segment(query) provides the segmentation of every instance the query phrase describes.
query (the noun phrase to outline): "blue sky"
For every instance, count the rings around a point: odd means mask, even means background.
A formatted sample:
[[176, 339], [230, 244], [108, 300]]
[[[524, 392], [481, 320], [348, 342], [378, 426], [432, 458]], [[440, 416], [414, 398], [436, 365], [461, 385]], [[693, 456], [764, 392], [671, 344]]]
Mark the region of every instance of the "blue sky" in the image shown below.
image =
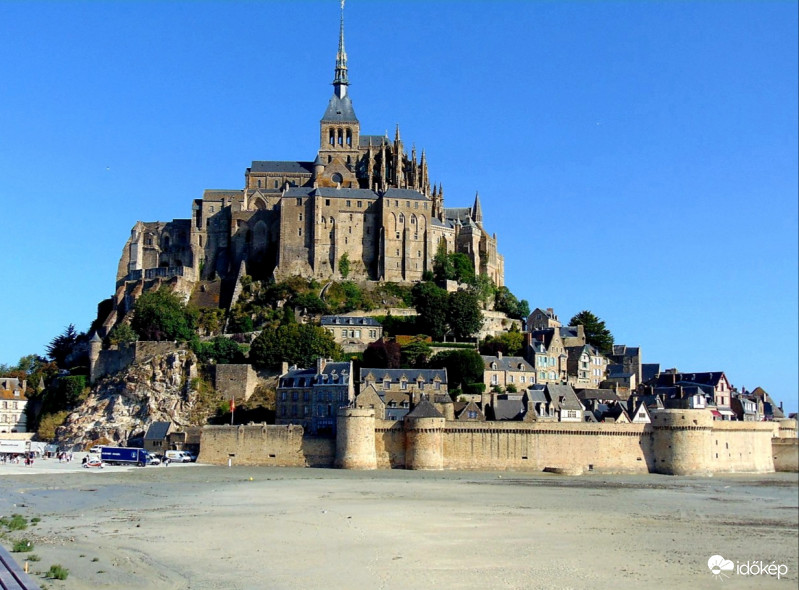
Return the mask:
[[[686, 371], [724, 370], [735, 386], [763, 387], [794, 412], [797, 406], [797, 197], [798, 191], [797, 6], [795, 2], [350, 2], [346, 6], [346, 40], [353, 103], [365, 134], [391, 133], [398, 122], [406, 145], [426, 149], [432, 180], [443, 184], [447, 206], [469, 206], [479, 190], [487, 229], [497, 233], [510, 289], [534, 307], [553, 307], [563, 321], [585, 308], [603, 318], [619, 343], [642, 346], [644, 360]], [[69, 322], [86, 331], [101, 300], [112, 295], [120, 252], [134, 222], [188, 218], [192, 201], [207, 188], [240, 188], [251, 160], [284, 159], [313, 160], [318, 146], [318, 124], [332, 90], [339, 12], [338, 2], [4, 2], [0, 2], [0, 199], [4, 231], [0, 240], [0, 312], [5, 336], [0, 342], [0, 362], [14, 364], [22, 355], [40, 352]]]

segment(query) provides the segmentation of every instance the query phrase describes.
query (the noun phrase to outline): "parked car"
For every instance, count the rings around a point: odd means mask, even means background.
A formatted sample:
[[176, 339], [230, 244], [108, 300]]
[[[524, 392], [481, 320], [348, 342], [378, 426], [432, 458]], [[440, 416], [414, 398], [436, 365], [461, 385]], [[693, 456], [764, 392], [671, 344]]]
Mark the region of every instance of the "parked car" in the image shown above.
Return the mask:
[[162, 463], [161, 462], [160, 458], [156, 455], [152, 453], [148, 453], [148, 457], [147, 464], [150, 465], [159, 465]]
[[87, 468], [95, 467], [103, 469], [105, 465], [97, 456], [89, 456], [83, 463], [83, 468]]
[[102, 446], [94, 445], [89, 451], [89, 453], [94, 454], [101, 454], [103, 448]]

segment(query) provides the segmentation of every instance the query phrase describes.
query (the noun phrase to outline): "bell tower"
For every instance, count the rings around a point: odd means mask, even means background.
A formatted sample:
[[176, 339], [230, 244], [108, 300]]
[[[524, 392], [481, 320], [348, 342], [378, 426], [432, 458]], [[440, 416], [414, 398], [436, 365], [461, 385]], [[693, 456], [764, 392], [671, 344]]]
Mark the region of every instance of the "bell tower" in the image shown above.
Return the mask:
[[317, 162], [323, 167], [316, 166], [315, 180], [317, 185], [348, 188], [359, 188], [358, 181], [355, 173], [360, 153], [358, 148], [360, 127], [348, 91], [349, 82], [348, 77], [347, 58], [344, 41], [344, 0], [341, 1], [340, 32], [335, 71], [334, 91], [320, 124], [320, 145]]

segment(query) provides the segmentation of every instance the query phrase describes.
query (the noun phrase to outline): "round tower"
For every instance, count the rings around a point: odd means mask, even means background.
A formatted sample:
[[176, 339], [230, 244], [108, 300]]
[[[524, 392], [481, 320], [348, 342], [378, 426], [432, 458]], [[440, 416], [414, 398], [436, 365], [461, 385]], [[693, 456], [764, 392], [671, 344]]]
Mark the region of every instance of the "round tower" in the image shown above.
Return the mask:
[[695, 410], [670, 409], [656, 411], [652, 413], [654, 469], [656, 473], [675, 475], [710, 475], [712, 471], [710, 462], [712, 449], [711, 445], [713, 418], [711, 412], [704, 410]]
[[336, 451], [336, 466], [345, 469], [356, 469], [365, 470], [376, 469], [377, 465], [375, 446], [375, 411], [370, 408], [355, 408], [343, 407], [338, 409], [337, 418]]
[[443, 470], [443, 434], [445, 423], [445, 417], [438, 417], [406, 417], [405, 423], [406, 437], [406, 454], [405, 465], [406, 469], [423, 470]]
[[99, 369], [98, 362], [101, 350], [102, 350], [102, 340], [96, 332], [95, 332], [89, 343], [89, 369], [90, 383], [94, 383], [99, 376]]

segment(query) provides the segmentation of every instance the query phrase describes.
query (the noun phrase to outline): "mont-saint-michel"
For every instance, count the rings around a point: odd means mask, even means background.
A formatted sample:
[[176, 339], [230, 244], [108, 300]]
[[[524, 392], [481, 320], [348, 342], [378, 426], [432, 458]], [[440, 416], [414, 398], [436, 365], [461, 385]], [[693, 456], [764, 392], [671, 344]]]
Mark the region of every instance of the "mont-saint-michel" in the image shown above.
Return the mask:
[[[70, 326], [50, 341], [46, 356], [31, 355], [1, 368], [0, 473], [4, 471], [0, 531], [6, 526], [15, 550], [27, 543], [45, 556], [41, 574], [57, 578], [67, 566], [79, 587], [286, 587], [345, 586], [342, 563], [352, 567], [348, 587], [497, 586], [602, 586], [660, 580], [673, 585], [751, 572], [751, 559], [774, 563], [779, 577], [796, 582], [796, 552], [788, 542], [796, 527], [791, 496], [799, 460], [796, 417], [769, 388], [768, 376], [746, 388], [731, 382], [734, 366], [675, 367], [666, 359], [651, 358], [637, 341], [621, 343], [591, 306], [592, 285], [583, 285], [587, 309], [561, 318], [543, 282], [533, 294], [511, 292], [506, 255], [523, 246], [505, 238], [492, 191], [452, 190], [436, 169], [437, 154], [423, 148], [392, 119], [367, 120], [349, 74], [343, 1], [339, 21], [330, 27], [331, 95], [306, 117], [320, 120], [303, 160], [260, 159], [244, 165], [243, 185], [185, 196], [185, 217], [162, 221], [138, 220], [121, 240], [117, 275], [107, 277], [113, 295], [97, 305], [97, 316], [85, 333]], [[603, 554], [607, 534], [619, 535], [623, 559]], [[770, 541], [757, 547], [739, 540], [755, 529]], [[531, 262], [552, 262], [532, 239]], [[696, 532], [701, 524], [709, 546], [696, 547]], [[182, 552], [210, 563], [179, 564]], [[585, 510], [593, 502], [613, 526]], [[301, 547], [319, 562], [296, 558]], [[304, 81], [323, 86], [329, 79]]]

